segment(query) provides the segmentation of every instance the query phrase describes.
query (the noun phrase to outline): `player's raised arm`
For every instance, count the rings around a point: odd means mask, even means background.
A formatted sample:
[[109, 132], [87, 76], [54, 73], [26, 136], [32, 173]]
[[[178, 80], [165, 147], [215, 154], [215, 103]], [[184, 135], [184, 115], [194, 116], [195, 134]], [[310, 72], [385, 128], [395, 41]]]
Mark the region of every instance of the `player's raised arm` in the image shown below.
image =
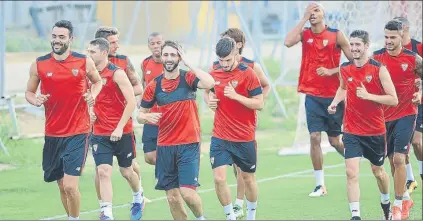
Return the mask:
[[28, 102], [33, 105], [38, 107], [42, 105], [47, 100], [50, 95], [49, 94], [45, 95], [42, 94], [38, 96], [37, 97], [36, 92], [40, 82], [37, 71], [37, 66], [36, 62], [31, 63], [30, 72], [30, 76], [27, 83], [27, 88], [25, 93], [25, 97]]
[[130, 81], [126, 76], [125, 72], [123, 70], [119, 69], [114, 73], [113, 77], [113, 81], [117, 84], [121, 91], [125, 99], [126, 103], [126, 105], [124, 111], [115, 131], [120, 131], [120, 136], [122, 136], [123, 129], [124, 127], [127, 123], [131, 116], [133, 111], [134, 111], [136, 104], [135, 96], [134, 95], [134, 91]]
[[201, 89], [210, 89], [214, 86], [215, 82], [212, 76], [199, 68], [192, 66], [192, 64], [188, 62], [183, 51], [180, 48], [178, 51], [179, 56], [180, 54], [181, 59], [188, 68], [194, 73], [199, 80], [197, 87]]
[[357, 93], [359, 93], [362, 95], [357, 94], [360, 98], [372, 101], [378, 103], [391, 106], [395, 106], [398, 104], [398, 100], [395, 88], [388, 71], [385, 66], [381, 66], [379, 72], [379, 77], [383, 88], [385, 93], [385, 95], [377, 95], [368, 93], [363, 85], [358, 89]]
[[353, 59], [352, 52], [351, 54], [350, 44], [347, 38], [343, 32], [339, 30], [337, 33], [337, 35], [336, 39], [337, 43], [349, 61], [352, 61]]
[[269, 81], [262, 68], [258, 63], [254, 63], [254, 67], [253, 69], [258, 77], [261, 85], [262, 87], [263, 95], [265, 99], [269, 94], [271, 89], [271, 87]]
[[127, 62], [127, 69], [126, 67], [127, 72], [126, 74], [133, 88], [133, 93], [134, 91], [135, 96], [140, 95], [143, 93], [143, 88], [138, 74], [134, 68], [134, 67], [130, 59], [128, 57]]
[[85, 100], [92, 106], [93, 101], [95, 101], [95, 99], [100, 92], [102, 88], [101, 76], [100, 75], [96, 68], [95, 64], [91, 58], [89, 57], [88, 56], [86, 62], [87, 76], [92, 84], [91, 86], [90, 93], [87, 93]]
[[293, 46], [302, 40], [302, 30], [305, 24], [310, 18], [313, 11], [319, 9], [319, 7], [317, 4], [313, 3], [312, 3], [308, 5], [306, 9], [303, 17], [299, 22], [294, 28], [294, 29], [289, 32], [286, 36], [285, 38], [284, 45], [288, 47], [288, 48]]

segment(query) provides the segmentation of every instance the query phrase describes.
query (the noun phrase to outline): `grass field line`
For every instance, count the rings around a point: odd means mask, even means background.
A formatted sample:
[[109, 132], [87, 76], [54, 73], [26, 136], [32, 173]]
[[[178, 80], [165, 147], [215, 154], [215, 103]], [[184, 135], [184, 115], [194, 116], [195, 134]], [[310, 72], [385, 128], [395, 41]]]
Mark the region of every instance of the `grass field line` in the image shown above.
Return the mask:
[[[313, 169], [307, 169], [309, 170], [305, 170], [294, 172], [288, 173], [276, 176], [261, 179], [257, 180], [257, 183], [261, 183], [280, 179], [289, 177], [293, 177], [301, 175], [306, 173], [310, 173], [314, 171]], [[66, 213], [65, 215], [60, 215], [44, 218], [40, 220], [54, 220], [67, 217]], [[339, 164], [325, 166], [324, 169], [338, 168], [339, 167], [345, 166], [345, 163], [341, 163]], [[165, 196], [161, 197], [155, 198], [154, 199], [150, 199], [151, 203], [153, 202], [166, 200], [168, 198]], [[81, 212], [80, 215], [88, 214], [98, 212], [100, 212], [100, 209], [94, 209], [96, 210], [92, 210]], [[199, 194], [204, 193], [215, 191], [215, 188], [208, 188], [210, 189], [199, 190], [198, 192]], [[132, 205], [129, 202], [128, 204], [124, 204], [115, 206], [113, 206], [114, 209], [118, 208], [129, 207]], [[229, 187], [236, 187], [236, 184], [230, 184]]]

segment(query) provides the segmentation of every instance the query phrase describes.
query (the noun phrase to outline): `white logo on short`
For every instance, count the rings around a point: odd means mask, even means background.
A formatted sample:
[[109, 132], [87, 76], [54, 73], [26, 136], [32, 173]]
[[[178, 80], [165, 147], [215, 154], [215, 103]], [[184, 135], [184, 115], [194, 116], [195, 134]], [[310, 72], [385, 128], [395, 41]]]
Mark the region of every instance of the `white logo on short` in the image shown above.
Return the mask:
[[384, 158], [385, 157], [381, 157], [379, 160], [379, 162], [383, 160]]
[[195, 176], [194, 181], [198, 181], [198, 178], [196, 177]]
[[407, 149], [408, 147], [409, 146], [405, 146], [404, 149]]
[[328, 40], [326, 39], [324, 40], [323, 41], [323, 46], [326, 46], [328, 44]]
[[210, 160], [210, 161], [213, 166], [214, 162], [214, 157], [211, 157]]
[[422, 125], [421, 123], [420, 128], [423, 128], [423, 124]]
[[255, 165], [254, 165], [249, 168], [252, 169], [253, 169], [257, 166]]
[[354, 79], [351, 77], [349, 77], [348, 80], [350, 82]]
[[130, 153], [127, 155], [127, 159], [128, 158], [132, 156], [132, 153]]
[[54, 74], [52, 72], [48, 72], [46, 75], [48, 76], [46, 77], [50, 77]]
[[306, 42], [311, 43], [313, 42], [313, 39], [307, 39], [309, 40]]
[[93, 147], [94, 152], [96, 152], [98, 147], [98, 144], [94, 144]]
[[149, 69], [146, 73], [147, 75], [151, 74], [151, 71]]
[[409, 64], [401, 64], [401, 66], [404, 72], [407, 68], [409, 66], [407, 65]]
[[76, 171], [80, 171], [81, 169], [82, 168], [78, 167], [77, 166]]

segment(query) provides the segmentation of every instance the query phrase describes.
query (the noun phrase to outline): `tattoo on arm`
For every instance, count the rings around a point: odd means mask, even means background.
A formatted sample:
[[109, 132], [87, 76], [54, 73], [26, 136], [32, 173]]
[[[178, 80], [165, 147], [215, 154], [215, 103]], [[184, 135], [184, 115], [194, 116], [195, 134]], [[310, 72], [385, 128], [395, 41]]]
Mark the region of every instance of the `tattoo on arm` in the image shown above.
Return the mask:
[[422, 67], [423, 69], [422, 61], [422, 57], [421, 57], [417, 55], [416, 58], [415, 73], [417, 75], [421, 78], [422, 78], [422, 71], [423, 73]]

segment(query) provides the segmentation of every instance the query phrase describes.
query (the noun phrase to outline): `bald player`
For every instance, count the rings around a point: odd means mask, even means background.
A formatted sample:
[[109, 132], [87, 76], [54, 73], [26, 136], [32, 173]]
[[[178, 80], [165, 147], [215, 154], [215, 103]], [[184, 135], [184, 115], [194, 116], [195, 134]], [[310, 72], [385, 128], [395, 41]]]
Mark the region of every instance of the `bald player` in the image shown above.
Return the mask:
[[[330, 144], [335, 148], [340, 155], [344, 156], [344, 146], [341, 140], [341, 128], [344, 112], [344, 101], [339, 103], [335, 114], [331, 115], [327, 112], [327, 108], [332, 102], [340, 83], [338, 79], [339, 71], [338, 67], [340, 63], [341, 53], [341, 49], [348, 60], [352, 61], [352, 56], [348, 40], [342, 31], [326, 26], [324, 17], [325, 15], [323, 5], [314, 2], [309, 4], [305, 11], [304, 16], [293, 30], [289, 32], [285, 39], [285, 45], [290, 48], [300, 42], [302, 43], [302, 56], [301, 67], [298, 86], [298, 92], [306, 94], [305, 105], [308, 129], [310, 134], [310, 138], [311, 148], [310, 153], [314, 170], [316, 182], [316, 187], [308, 196], [315, 197], [325, 196], [327, 192], [324, 181], [323, 158], [321, 147], [321, 132], [325, 131], [328, 136]], [[302, 28], [308, 20], [311, 27]]]
[[[415, 129], [414, 134], [412, 140], [412, 144], [414, 151], [416, 157], [418, 161], [419, 171], [421, 177], [423, 180], [423, 168], [422, 164], [423, 158], [422, 144], [422, 140], [423, 122], [422, 123], [423, 113], [422, 104], [419, 104], [418, 109], [418, 115], [416, 121]], [[403, 17], [396, 17], [393, 19], [401, 22], [403, 27], [403, 36], [402, 41], [403, 47], [418, 54], [422, 57], [422, 43], [410, 37], [410, 24], [407, 18]], [[406, 157], [407, 181], [406, 186], [409, 193], [411, 194], [417, 187], [417, 182], [414, 177], [411, 164], [409, 160], [409, 154]]]

